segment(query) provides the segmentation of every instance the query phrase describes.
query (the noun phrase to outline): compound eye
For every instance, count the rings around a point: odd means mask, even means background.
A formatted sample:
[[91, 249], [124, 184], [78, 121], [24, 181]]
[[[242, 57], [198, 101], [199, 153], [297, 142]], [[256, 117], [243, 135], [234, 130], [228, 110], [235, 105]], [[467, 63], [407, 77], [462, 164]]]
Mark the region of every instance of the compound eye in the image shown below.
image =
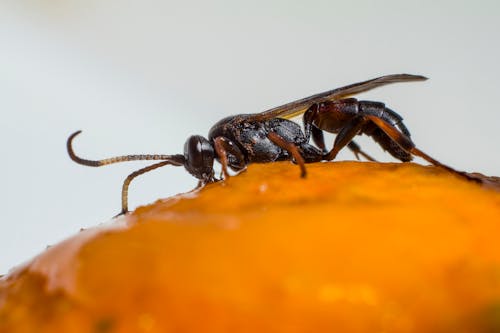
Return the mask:
[[191, 174], [200, 179], [204, 179], [207, 177], [211, 176], [213, 169], [214, 151], [213, 147], [207, 139], [201, 136], [196, 135], [189, 137], [185, 144], [184, 149], [184, 153], [186, 161], [185, 167]]
[[184, 149], [184, 153], [185, 157], [188, 162], [188, 164], [194, 167], [201, 165], [203, 160], [202, 157], [202, 141], [196, 136], [190, 136], [186, 142]]

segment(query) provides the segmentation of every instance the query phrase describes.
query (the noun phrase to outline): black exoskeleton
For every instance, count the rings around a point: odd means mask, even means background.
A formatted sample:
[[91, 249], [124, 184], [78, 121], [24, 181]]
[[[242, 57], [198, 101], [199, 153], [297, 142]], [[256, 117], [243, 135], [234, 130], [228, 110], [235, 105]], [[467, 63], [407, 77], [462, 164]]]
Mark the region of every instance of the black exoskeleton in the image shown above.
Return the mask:
[[[297, 163], [301, 170], [301, 176], [306, 177], [305, 164], [325, 160], [333, 160], [341, 149], [346, 146], [353, 151], [358, 159], [360, 155], [369, 160], [374, 160], [360, 148], [353, 140], [356, 135], [365, 134], [371, 136], [382, 148], [401, 161], [410, 161], [414, 155], [421, 157], [433, 164], [469, 180], [478, 181], [474, 177], [445, 165], [432, 158], [417, 148], [410, 138], [410, 133], [402, 121], [402, 117], [379, 102], [359, 101], [350, 96], [392, 83], [427, 80], [422, 76], [403, 74], [397, 74], [379, 77], [310, 96], [260, 113], [235, 115], [220, 120], [210, 129], [208, 138], [199, 135], [189, 136], [184, 147], [184, 154], [168, 155], [128, 155], [99, 160], [88, 160], [75, 155], [72, 146], [72, 141], [81, 131], [74, 132], [68, 139], [67, 148], [70, 158], [80, 164], [96, 167], [120, 162], [138, 160], [158, 160], [159, 162], [134, 172], [125, 179], [122, 189], [122, 215], [128, 211], [128, 188], [131, 181], [137, 176], [165, 165], [184, 166], [187, 171], [199, 180], [199, 186], [216, 181], [213, 165], [215, 159], [221, 163], [224, 177], [229, 177], [228, 168], [236, 172], [244, 169], [249, 163], [266, 163], [289, 160]], [[328, 151], [324, 142], [323, 131], [337, 134], [332, 149]], [[304, 133], [299, 125], [287, 119], [303, 114]], [[309, 144], [311, 136], [316, 146]]]
[[[365, 134], [372, 137], [384, 150], [388, 152], [394, 157], [404, 162], [411, 161], [412, 157], [411, 153], [405, 150], [368, 117], [374, 117], [379, 118], [394, 127], [408, 138], [411, 136], [409, 131], [403, 123], [403, 118], [398, 114], [392, 110], [386, 107], [384, 103], [369, 101], [359, 101], [354, 98], [349, 98], [329, 102], [325, 102], [312, 105], [304, 114], [303, 118], [305, 134], [308, 139], [312, 135], [313, 140], [317, 146], [324, 150], [326, 150], [323, 135], [323, 131], [337, 134], [335, 139], [334, 146], [331, 152], [327, 154], [326, 159], [333, 160], [341, 149], [346, 145], [353, 142], [352, 140], [355, 135]], [[374, 160], [370, 157], [364, 156], [370, 160]]]
[[[222, 162], [223, 171], [227, 177], [226, 165], [235, 171], [239, 171], [245, 168], [247, 164], [254, 163], [264, 163], [296, 159], [297, 160], [303, 159], [305, 163], [321, 161], [323, 157], [321, 150], [309, 144], [308, 140], [302, 131], [300, 126], [296, 123], [286, 119], [276, 118], [264, 121], [247, 121], [247, 115], [238, 115], [225, 118], [214, 125], [209, 132], [208, 139], [214, 144], [217, 155], [220, 160], [226, 159], [227, 162]], [[296, 149], [300, 153], [296, 156], [294, 156]]]

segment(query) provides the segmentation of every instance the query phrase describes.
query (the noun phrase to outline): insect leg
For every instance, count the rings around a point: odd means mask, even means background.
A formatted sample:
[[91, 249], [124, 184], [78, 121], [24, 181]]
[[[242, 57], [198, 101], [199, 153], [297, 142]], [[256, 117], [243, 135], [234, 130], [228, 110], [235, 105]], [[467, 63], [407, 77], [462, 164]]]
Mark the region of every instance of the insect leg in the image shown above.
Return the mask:
[[[230, 176], [227, 169], [229, 164], [234, 170], [242, 170], [245, 166], [245, 158], [243, 154], [240, 150], [232, 141], [225, 137], [219, 136], [214, 139], [214, 147], [218, 157], [222, 166], [222, 171], [225, 179], [229, 178]], [[234, 161], [230, 162], [228, 158], [228, 153], [234, 157]], [[233, 162], [237, 162], [240, 164], [238, 165]]]
[[324, 154], [326, 154], [327, 153], [325, 141], [323, 131], [317, 127], [313, 125], [311, 129], [311, 133], [313, 141], [319, 149], [321, 149]]
[[359, 155], [363, 156], [365, 158], [370, 161], [376, 161], [376, 160], [362, 150], [361, 149], [359, 145], [356, 142], [352, 141], [348, 143], [347, 146], [354, 154], [357, 160], [360, 160]]
[[224, 179], [228, 179], [230, 176], [227, 169], [228, 161], [227, 157], [227, 153], [223, 143], [224, 141], [222, 137], [218, 137], [214, 139], [214, 147], [218, 157], [222, 166], [222, 170], [224, 177]]
[[158, 163], [157, 163], [138, 170], [130, 174], [125, 180], [122, 187], [122, 210], [117, 216], [128, 213], [128, 189], [130, 184], [133, 179], [145, 173], [163, 166], [168, 165], [172, 165], [179, 166], [171, 161], [163, 161]]
[[359, 116], [353, 118], [340, 130], [335, 139], [333, 147], [329, 153], [325, 155], [325, 160], [333, 160], [341, 149], [344, 147], [356, 136], [366, 123], [366, 118]]
[[465, 172], [456, 170], [436, 160], [417, 148], [410, 138], [409, 138], [398, 130], [391, 124], [375, 116], [365, 116], [373, 122], [389, 136], [393, 140], [402, 148], [407, 151], [414, 155], [422, 158], [434, 165], [442, 168], [452, 173], [470, 180], [477, 182], [483, 182], [479, 179], [469, 175]]
[[301, 170], [301, 177], [305, 179], [307, 172], [305, 166], [305, 162], [299, 150], [295, 144], [287, 141], [281, 137], [281, 136], [274, 132], [269, 132], [267, 136], [272, 142], [281, 148], [287, 151], [292, 155], [296, 162], [299, 166]]
[[[319, 106], [316, 103], [312, 105], [304, 112], [303, 118], [304, 132], [307, 141], [309, 141], [312, 132], [313, 136], [313, 140], [315, 140], [314, 137], [314, 127], [313, 122], [317, 115]], [[319, 148], [323, 148], [321, 147], [318, 145]], [[323, 142], [323, 147], [324, 145], [324, 140]]]
[[[324, 138], [324, 134], [322, 130], [317, 127], [313, 125], [311, 128], [311, 134], [313, 141], [319, 149], [320, 148], [323, 152], [323, 154], [327, 154], [326, 146]], [[362, 150], [358, 144], [352, 141], [347, 144], [347, 146], [354, 154], [357, 160], [360, 160], [360, 156], [361, 156], [370, 161], [376, 161], [375, 159]]]

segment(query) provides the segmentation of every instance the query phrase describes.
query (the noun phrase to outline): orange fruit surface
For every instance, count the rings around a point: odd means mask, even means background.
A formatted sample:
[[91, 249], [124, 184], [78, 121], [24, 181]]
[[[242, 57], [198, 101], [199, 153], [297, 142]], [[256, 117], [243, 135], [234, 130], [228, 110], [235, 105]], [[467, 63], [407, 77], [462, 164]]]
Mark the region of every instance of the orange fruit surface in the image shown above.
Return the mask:
[[100, 333], [151, 332], [201, 333], [230, 332], [234, 333], [259, 332], [295, 333], [310, 332], [441, 332], [500, 332], [500, 192], [464, 180], [437, 168], [408, 163], [391, 164], [346, 162], [307, 164], [308, 177], [301, 180], [297, 165], [285, 162], [251, 166], [246, 172], [195, 191], [158, 201], [100, 226], [85, 230], [61, 243], [49, 248], [29, 263], [13, 270], [0, 280], [0, 332], [81, 332]]

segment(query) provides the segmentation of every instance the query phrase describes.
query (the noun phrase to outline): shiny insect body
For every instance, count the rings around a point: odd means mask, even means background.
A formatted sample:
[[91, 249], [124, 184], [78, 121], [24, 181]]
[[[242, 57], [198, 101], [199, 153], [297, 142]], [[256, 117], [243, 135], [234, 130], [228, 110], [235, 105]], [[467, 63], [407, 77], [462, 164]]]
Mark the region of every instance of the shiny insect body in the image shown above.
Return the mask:
[[211, 128], [208, 138], [198, 135], [189, 136], [184, 146], [184, 154], [168, 155], [129, 155], [100, 160], [89, 160], [81, 158], [74, 153], [72, 146], [72, 141], [81, 131], [73, 133], [69, 138], [67, 144], [68, 153], [73, 160], [80, 164], [97, 167], [119, 162], [139, 160], [162, 160], [160, 162], [136, 171], [128, 176], [125, 180], [122, 189], [122, 214], [128, 212], [128, 188], [131, 181], [139, 175], [166, 165], [183, 166], [188, 172], [199, 180], [199, 186], [216, 181], [213, 165], [216, 158], [221, 164], [223, 173], [225, 178], [229, 177], [228, 168], [234, 171], [242, 171], [249, 163], [266, 163], [278, 161], [294, 160], [300, 165], [302, 178], [306, 175], [305, 163], [321, 161], [323, 157], [322, 151], [309, 143], [300, 126], [295, 122], [285, 119], [277, 118], [264, 121], [245, 121], [245, 115], [225, 118]]
[[[209, 131], [208, 138], [198, 135], [190, 136], [184, 146], [184, 154], [168, 155], [128, 155], [99, 160], [87, 160], [76, 155], [72, 147], [72, 141], [81, 131], [75, 132], [68, 138], [67, 147], [70, 158], [80, 164], [96, 167], [125, 161], [144, 160], [159, 160], [159, 162], [134, 172], [125, 179], [122, 189], [122, 214], [128, 212], [128, 188], [131, 181], [137, 176], [165, 165], [184, 166], [189, 173], [198, 179], [200, 186], [217, 180], [214, 174], [214, 159], [221, 163], [224, 178], [229, 177], [228, 168], [234, 171], [242, 171], [249, 163], [265, 163], [288, 160], [296, 162], [300, 166], [302, 178], [306, 176], [305, 164], [325, 160], [333, 160], [341, 149], [346, 146], [353, 151], [356, 157], [362, 156], [369, 160], [374, 160], [367, 154], [352, 140], [356, 135], [365, 134], [370, 136], [394, 157], [403, 161], [410, 161], [413, 155], [419, 156], [434, 164], [468, 179], [472, 179], [467, 174], [442, 164], [416, 148], [410, 137], [410, 133], [397, 113], [387, 108], [383, 103], [367, 101], [358, 101], [350, 96], [392, 83], [427, 80], [422, 76], [403, 74], [395, 74], [368, 80], [307, 97], [260, 113], [230, 116], [219, 121]], [[328, 152], [323, 137], [323, 131], [337, 134], [332, 149]], [[288, 119], [303, 114], [304, 132], [298, 124]], [[309, 144], [311, 136], [316, 146]]]

